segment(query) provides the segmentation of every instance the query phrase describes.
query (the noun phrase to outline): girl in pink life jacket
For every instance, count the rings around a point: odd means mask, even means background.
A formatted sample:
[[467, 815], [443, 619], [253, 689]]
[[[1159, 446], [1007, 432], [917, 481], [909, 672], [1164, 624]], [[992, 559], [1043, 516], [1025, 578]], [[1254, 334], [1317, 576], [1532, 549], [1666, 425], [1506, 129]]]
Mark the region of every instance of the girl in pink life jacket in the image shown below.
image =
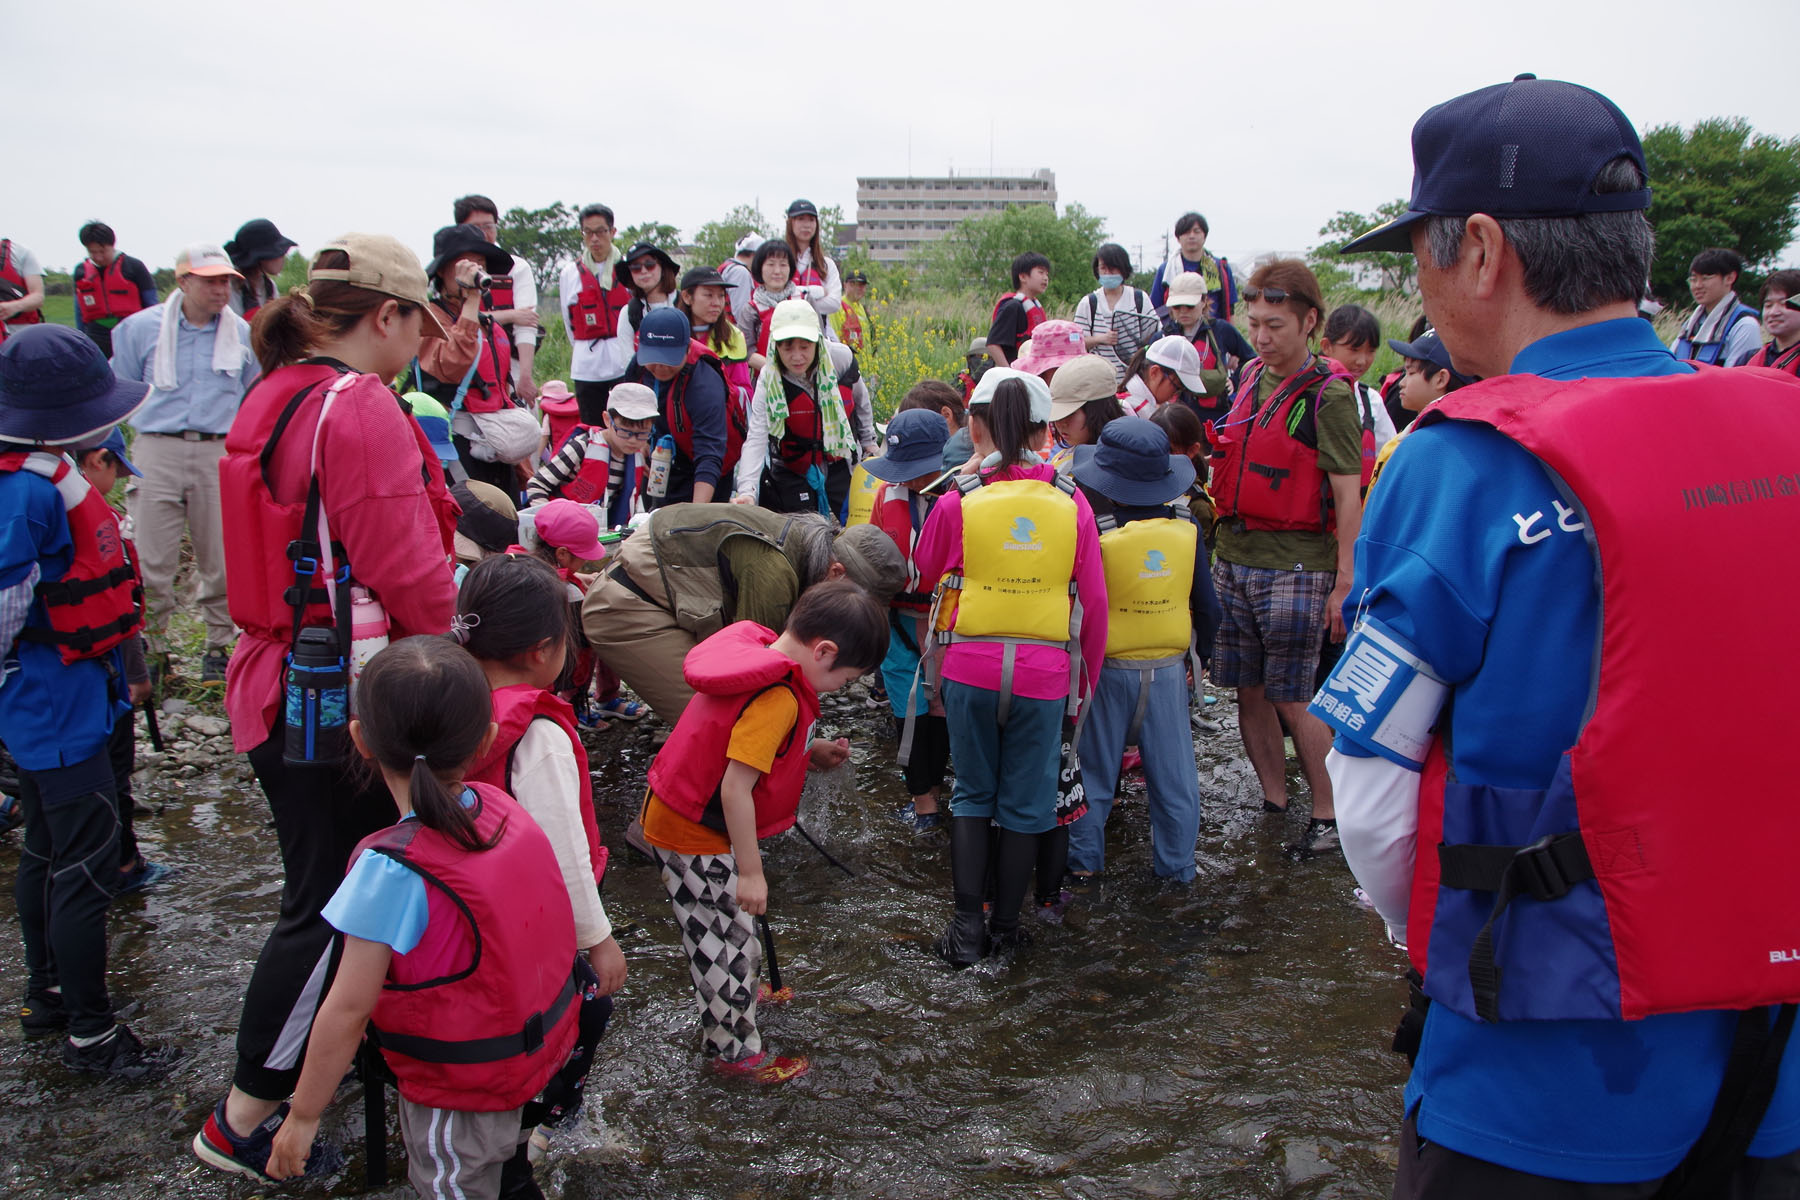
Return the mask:
[[401, 820], [363, 839], [324, 915], [345, 937], [341, 965], [314, 1023], [291, 1109], [272, 1142], [265, 1173], [278, 1180], [302, 1172], [320, 1119], [370, 1025], [379, 1031], [384, 1056], [398, 1080], [401, 1125], [414, 1186], [422, 1196], [434, 1195], [434, 1173], [456, 1194], [497, 1196], [506, 1164], [519, 1155], [523, 1109], [566, 1064], [577, 1039], [582, 995], [593, 984], [587, 961], [576, 957], [574, 920], [552, 843], [527, 812], [495, 785], [464, 782], [468, 765], [487, 751], [496, 735], [487, 679], [474, 659], [446, 638], [414, 637], [397, 642], [372, 658], [359, 683], [360, 714], [349, 729], [357, 750], [377, 768]]

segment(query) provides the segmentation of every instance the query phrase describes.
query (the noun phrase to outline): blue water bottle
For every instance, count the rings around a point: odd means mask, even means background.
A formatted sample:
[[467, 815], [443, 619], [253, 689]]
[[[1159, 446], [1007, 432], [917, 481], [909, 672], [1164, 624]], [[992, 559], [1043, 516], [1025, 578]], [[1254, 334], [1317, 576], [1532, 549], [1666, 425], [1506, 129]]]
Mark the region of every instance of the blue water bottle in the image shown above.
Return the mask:
[[349, 671], [336, 630], [328, 627], [309, 627], [301, 630], [288, 658], [284, 694], [285, 724], [284, 765], [299, 767], [341, 765], [347, 757], [349, 705]]

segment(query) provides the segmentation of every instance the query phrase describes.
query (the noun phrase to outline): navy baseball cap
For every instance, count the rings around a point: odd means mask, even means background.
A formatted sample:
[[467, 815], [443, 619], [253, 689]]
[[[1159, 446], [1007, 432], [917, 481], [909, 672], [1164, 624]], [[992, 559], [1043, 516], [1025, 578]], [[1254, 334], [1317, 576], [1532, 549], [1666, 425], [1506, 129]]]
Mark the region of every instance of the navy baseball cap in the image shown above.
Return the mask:
[[869, 474], [888, 483], [898, 484], [928, 473], [936, 474], [941, 470], [943, 449], [949, 437], [948, 425], [941, 413], [922, 409], [915, 409], [897, 413], [887, 425], [883, 456], [867, 459], [863, 465]]
[[1576, 84], [1521, 75], [1510, 83], [1491, 86], [1454, 98], [1427, 111], [1412, 128], [1415, 173], [1407, 213], [1345, 244], [1342, 253], [1378, 251], [1411, 253], [1411, 227], [1427, 216], [1465, 217], [1481, 212], [1497, 218], [1542, 218], [1648, 209], [1652, 195], [1648, 187], [1625, 193], [1595, 194], [1591, 187], [1603, 168], [1619, 157], [1628, 157], [1647, 175], [1642, 145], [1628, 118], [1606, 96]]
[[1472, 378], [1457, 370], [1446, 347], [1434, 331], [1428, 330], [1413, 343], [1389, 338], [1388, 345], [1404, 358], [1429, 363], [1433, 368], [1450, 371], [1453, 377], [1463, 384], [1474, 382]]
[[680, 366], [686, 362], [691, 334], [691, 327], [688, 317], [678, 309], [667, 307], [652, 310], [645, 314], [642, 325], [638, 332], [637, 360], [641, 364]]

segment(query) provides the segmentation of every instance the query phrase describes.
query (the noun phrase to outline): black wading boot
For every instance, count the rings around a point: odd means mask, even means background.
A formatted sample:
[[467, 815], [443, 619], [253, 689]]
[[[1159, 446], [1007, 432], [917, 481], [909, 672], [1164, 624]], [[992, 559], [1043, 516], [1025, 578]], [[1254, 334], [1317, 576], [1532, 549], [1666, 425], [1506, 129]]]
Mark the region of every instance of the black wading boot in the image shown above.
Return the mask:
[[946, 931], [933, 945], [934, 952], [958, 968], [972, 965], [986, 956], [989, 948], [983, 910], [983, 894], [988, 868], [989, 819], [982, 817], [953, 817], [950, 822], [953, 889], [955, 900], [955, 916]]
[[1001, 830], [996, 871], [995, 898], [991, 912], [988, 933], [995, 951], [1002, 952], [1027, 943], [1029, 939], [1019, 930], [1020, 913], [1037, 864], [1041, 835]]

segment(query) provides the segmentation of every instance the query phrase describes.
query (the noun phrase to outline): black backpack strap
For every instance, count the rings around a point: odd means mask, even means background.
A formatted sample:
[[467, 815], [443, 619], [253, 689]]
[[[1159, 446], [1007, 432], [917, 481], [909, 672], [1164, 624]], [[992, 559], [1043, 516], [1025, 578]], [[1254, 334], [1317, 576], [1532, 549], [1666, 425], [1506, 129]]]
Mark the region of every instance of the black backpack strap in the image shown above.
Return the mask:
[[1651, 1200], [1706, 1200], [1731, 1193], [1730, 1178], [1742, 1164], [1773, 1097], [1785, 1050], [1796, 1019], [1796, 1004], [1751, 1008], [1740, 1013], [1720, 1091], [1701, 1135], [1674, 1172], [1667, 1176]]

